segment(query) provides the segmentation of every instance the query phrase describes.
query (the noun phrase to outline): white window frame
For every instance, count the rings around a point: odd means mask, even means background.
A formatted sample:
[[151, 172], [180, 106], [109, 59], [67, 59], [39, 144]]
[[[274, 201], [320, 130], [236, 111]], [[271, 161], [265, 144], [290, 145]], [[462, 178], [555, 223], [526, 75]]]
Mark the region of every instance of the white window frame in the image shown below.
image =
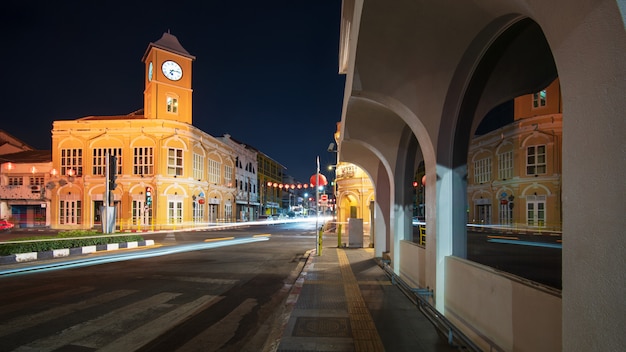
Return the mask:
[[83, 172], [82, 168], [83, 166], [83, 150], [78, 148], [76, 149], [60, 149], [60, 159], [61, 167], [60, 174], [65, 176], [66, 175], [70, 175], [70, 169], [73, 173], [71, 176], [82, 176]]
[[80, 200], [73, 198], [61, 198], [59, 201], [59, 224], [70, 225], [78, 225], [82, 223], [82, 204]]
[[183, 218], [183, 204], [182, 200], [176, 199], [169, 199], [168, 202], [168, 207], [167, 220], [168, 224], [182, 224]]
[[526, 221], [528, 226], [533, 227], [544, 227], [546, 223], [546, 196], [542, 195], [534, 196], [536, 195], [531, 195], [526, 197]]
[[526, 147], [526, 175], [537, 175], [546, 174], [547, 170], [547, 162], [546, 145], [534, 145]]
[[541, 91], [534, 93], [533, 92], [532, 106], [534, 109], [538, 108], [542, 108], [546, 106], [547, 102], [547, 94], [546, 90], [541, 90]]
[[167, 104], [166, 111], [169, 112], [167, 113], [178, 114], [178, 99], [175, 97], [171, 96], [167, 96], [166, 99], [166, 106]]
[[498, 175], [499, 179], [504, 180], [513, 178], [514, 162], [513, 155], [513, 151], [506, 151], [498, 154]]
[[474, 184], [482, 184], [491, 181], [491, 172], [492, 174], [491, 165], [491, 157], [481, 159], [474, 161]]
[[233, 171], [233, 167], [228, 165], [225, 165], [224, 168], [225, 172], [224, 173], [224, 182], [227, 187], [232, 187]]
[[23, 176], [9, 176], [8, 179], [8, 186], [22, 186], [23, 184]]
[[204, 177], [204, 158], [201, 154], [193, 153], [193, 178], [197, 180], [202, 180]]
[[104, 176], [106, 171], [106, 161], [108, 155], [112, 155], [116, 156], [117, 166], [116, 174], [119, 175], [122, 173], [122, 148], [94, 148], [92, 152], [92, 175], [99, 176]]
[[182, 149], [172, 148], [168, 148], [167, 171], [168, 176], [183, 176], [183, 154], [184, 154]]
[[221, 166], [219, 162], [211, 159], [209, 159], [208, 164], [208, 169], [209, 183], [218, 184], [220, 184], [221, 173], [220, 172], [220, 166]]
[[154, 175], [154, 156], [153, 147], [135, 147], [133, 153], [133, 175]]
[[139, 199], [134, 199], [132, 202], [132, 219], [133, 225], [137, 225], [146, 226], [150, 225], [152, 222], [152, 210], [150, 206], [150, 208], [146, 208], [145, 200]]
[[233, 215], [232, 207], [232, 203], [226, 203], [225, 206], [224, 210], [225, 212], [225, 219], [227, 219], [229, 221], [233, 220], [232, 219], [232, 213]]
[[30, 176], [29, 179], [29, 184], [32, 185], [44, 185], [45, 181], [45, 177], [41, 176]]
[[206, 204], [201, 204], [196, 200], [194, 200], [192, 205], [193, 207], [193, 222], [197, 224], [199, 223], [203, 223], [204, 222], [204, 218], [205, 208]]
[[504, 204], [500, 204], [499, 211], [499, 223], [502, 225], [512, 225], [513, 219], [513, 211], [510, 207], [509, 203]]

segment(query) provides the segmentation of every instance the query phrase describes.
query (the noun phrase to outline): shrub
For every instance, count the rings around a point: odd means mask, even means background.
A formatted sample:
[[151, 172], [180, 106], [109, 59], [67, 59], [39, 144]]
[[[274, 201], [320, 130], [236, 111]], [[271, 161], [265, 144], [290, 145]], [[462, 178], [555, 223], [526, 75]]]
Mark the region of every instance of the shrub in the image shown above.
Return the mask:
[[[138, 235], [116, 236], [103, 236], [102, 234], [92, 230], [77, 230], [73, 231], [60, 232], [57, 236], [45, 237], [32, 237], [15, 240], [24, 243], [0, 243], [0, 256], [4, 256], [13, 254], [46, 251], [57, 249], [72, 248], [87, 246], [97, 245], [138, 241], [144, 241], [143, 237]], [[63, 239], [65, 238], [74, 238], [72, 239]], [[40, 240], [45, 239], [45, 241]]]

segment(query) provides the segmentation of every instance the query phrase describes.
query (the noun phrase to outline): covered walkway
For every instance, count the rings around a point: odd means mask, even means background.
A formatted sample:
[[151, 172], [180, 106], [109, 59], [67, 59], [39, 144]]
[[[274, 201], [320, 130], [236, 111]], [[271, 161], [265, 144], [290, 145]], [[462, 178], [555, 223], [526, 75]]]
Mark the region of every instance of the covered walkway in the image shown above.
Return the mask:
[[[372, 179], [376, 192], [372, 230], [376, 258], [388, 252], [393, 272], [414, 287], [431, 290], [438, 311], [453, 322], [485, 350], [520, 351], [556, 351], [621, 350], [626, 343], [622, 328], [626, 314], [623, 298], [626, 277], [623, 272], [625, 253], [623, 197], [626, 192], [626, 145], [623, 137], [626, 121], [622, 116], [626, 106], [626, 33], [624, 29], [624, 2], [611, 0], [577, 1], [484, 0], [476, 1], [417, 1], [343, 0], [339, 71], [347, 76], [337, 158], [362, 167]], [[558, 297], [536, 287], [504, 279], [466, 259], [467, 175], [469, 142], [483, 117], [493, 108], [520, 95], [538, 92], [559, 77], [563, 111], [562, 178], [561, 200], [563, 212], [563, 291]], [[411, 242], [411, 184], [418, 164], [425, 165], [426, 246], [417, 246]]]

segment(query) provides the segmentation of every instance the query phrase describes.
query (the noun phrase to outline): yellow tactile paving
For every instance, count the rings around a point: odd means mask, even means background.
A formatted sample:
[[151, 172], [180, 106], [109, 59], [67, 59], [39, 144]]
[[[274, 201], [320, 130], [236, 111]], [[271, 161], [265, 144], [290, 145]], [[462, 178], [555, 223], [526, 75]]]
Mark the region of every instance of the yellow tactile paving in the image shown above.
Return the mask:
[[338, 249], [337, 252], [347, 300], [349, 317], [354, 341], [355, 351], [384, 351], [384, 347], [373, 321], [360, 292], [359, 285], [351, 269], [349, 261], [345, 252], [343, 249]]

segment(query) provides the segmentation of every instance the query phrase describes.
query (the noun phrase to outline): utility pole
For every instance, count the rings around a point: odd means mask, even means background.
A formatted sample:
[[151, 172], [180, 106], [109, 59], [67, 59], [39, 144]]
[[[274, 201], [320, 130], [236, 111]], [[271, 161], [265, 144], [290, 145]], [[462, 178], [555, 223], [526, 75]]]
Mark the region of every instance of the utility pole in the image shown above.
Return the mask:
[[318, 256], [321, 255], [322, 232], [319, 226], [319, 194], [320, 172], [320, 167], [319, 156], [317, 156], [316, 181], [315, 185], [316, 203], [316, 235], [317, 233], [316, 240], [316, 251]]

